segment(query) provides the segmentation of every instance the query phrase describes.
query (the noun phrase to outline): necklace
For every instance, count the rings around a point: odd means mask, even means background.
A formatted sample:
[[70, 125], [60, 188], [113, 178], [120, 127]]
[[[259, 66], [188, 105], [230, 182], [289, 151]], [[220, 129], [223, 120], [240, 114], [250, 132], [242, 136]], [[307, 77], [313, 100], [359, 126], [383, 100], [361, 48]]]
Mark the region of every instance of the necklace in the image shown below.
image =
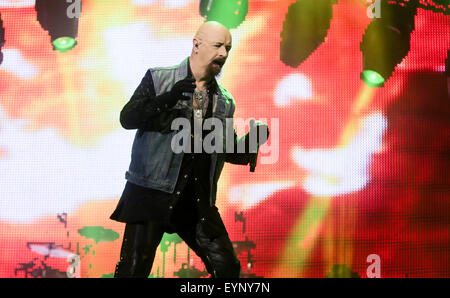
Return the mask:
[[202, 118], [206, 113], [206, 108], [208, 104], [208, 95], [207, 91], [203, 91], [195, 90], [193, 95], [194, 101], [193, 108], [195, 117], [200, 118]]

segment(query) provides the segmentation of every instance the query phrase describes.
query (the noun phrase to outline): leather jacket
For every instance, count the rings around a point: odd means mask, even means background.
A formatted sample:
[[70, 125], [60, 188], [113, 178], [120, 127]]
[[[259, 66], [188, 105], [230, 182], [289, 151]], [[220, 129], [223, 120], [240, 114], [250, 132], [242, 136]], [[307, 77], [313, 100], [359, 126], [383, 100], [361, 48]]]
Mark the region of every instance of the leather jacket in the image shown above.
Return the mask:
[[[180, 131], [171, 129], [172, 120], [183, 117], [188, 119], [192, 118], [192, 94], [185, 94], [191, 97], [191, 101], [179, 100], [175, 106], [165, 111], [162, 111], [153, 117], [137, 124], [123, 123], [124, 113], [136, 115], [145, 110], [145, 105], [151, 98], [169, 91], [177, 81], [184, 79], [188, 75], [189, 57], [179, 64], [174, 66], [153, 68], [149, 69], [130, 101], [121, 112], [121, 122], [123, 127], [127, 129], [138, 129], [133, 142], [130, 166], [124, 177], [130, 182], [145, 187], [170, 193], [174, 191], [181, 168], [184, 153], [174, 153], [171, 146], [173, 137]], [[209, 176], [210, 184], [210, 206], [214, 205], [216, 200], [217, 184], [225, 162], [244, 165], [248, 164], [250, 160], [250, 154], [240, 153], [226, 153], [227, 138], [232, 138], [235, 148], [239, 142], [244, 142], [245, 138], [238, 138], [233, 128], [232, 121], [235, 109], [235, 102], [230, 93], [216, 82], [218, 87], [213, 95], [212, 115], [221, 121], [223, 128], [222, 136], [224, 149], [222, 153], [218, 152], [211, 153], [211, 163]], [[131, 105], [132, 101], [140, 103]]]

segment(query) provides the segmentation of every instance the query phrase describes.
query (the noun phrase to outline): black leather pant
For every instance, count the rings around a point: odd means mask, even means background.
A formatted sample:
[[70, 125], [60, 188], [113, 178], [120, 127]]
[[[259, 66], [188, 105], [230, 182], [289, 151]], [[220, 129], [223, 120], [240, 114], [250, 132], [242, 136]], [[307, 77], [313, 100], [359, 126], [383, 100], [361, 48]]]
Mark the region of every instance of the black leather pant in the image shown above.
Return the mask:
[[[117, 263], [114, 277], [140, 277], [144, 278], [148, 277], [151, 271], [157, 248], [165, 231], [165, 224], [149, 222], [149, 223], [126, 224], [119, 262]], [[175, 231], [201, 259], [211, 277], [218, 278], [235, 278], [239, 277], [241, 268], [239, 260], [236, 256], [230, 240], [227, 234], [214, 238], [210, 238], [204, 233], [202, 224], [199, 223], [191, 227]]]

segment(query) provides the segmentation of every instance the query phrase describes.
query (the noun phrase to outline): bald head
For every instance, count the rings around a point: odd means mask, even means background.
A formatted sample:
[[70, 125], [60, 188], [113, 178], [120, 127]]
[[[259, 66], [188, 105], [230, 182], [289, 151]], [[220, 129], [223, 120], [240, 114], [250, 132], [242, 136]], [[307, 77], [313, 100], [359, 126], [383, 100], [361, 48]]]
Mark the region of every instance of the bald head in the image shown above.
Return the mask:
[[225, 26], [218, 22], [214, 21], [207, 21], [202, 24], [198, 29], [195, 35], [196, 40], [197, 39], [205, 39], [216, 37], [220, 35], [223, 35], [230, 38], [231, 40], [231, 35], [229, 31]]
[[193, 47], [191, 57], [191, 64], [195, 71], [199, 73], [203, 73], [208, 77], [216, 76], [221, 70], [227, 58], [232, 46], [232, 39], [229, 30], [223, 25], [215, 21], [209, 21], [202, 24], [197, 31], [193, 39]]

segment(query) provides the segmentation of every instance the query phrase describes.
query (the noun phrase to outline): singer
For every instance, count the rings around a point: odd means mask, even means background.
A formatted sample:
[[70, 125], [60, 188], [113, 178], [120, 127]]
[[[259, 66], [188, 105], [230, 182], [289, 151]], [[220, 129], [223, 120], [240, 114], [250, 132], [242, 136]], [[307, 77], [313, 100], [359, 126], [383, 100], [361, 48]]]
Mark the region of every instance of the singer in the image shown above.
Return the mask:
[[[134, 94], [122, 110], [120, 116], [121, 125], [126, 129], [137, 129], [132, 149], [130, 166], [125, 176], [127, 181], [122, 195], [110, 219], [126, 223], [119, 261], [116, 266], [115, 277], [148, 277], [151, 271], [156, 251], [164, 232], [177, 233], [202, 260], [211, 277], [238, 278], [240, 273], [241, 267], [215, 203], [218, 180], [225, 162], [246, 165], [255, 160], [256, 153], [250, 153], [248, 143], [250, 132], [242, 138], [238, 138], [235, 131], [229, 136], [234, 138], [235, 149], [243, 141], [247, 150], [243, 153], [232, 152], [212, 153], [200, 152], [174, 153], [171, 147], [172, 137], [177, 133], [171, 129], [171, 124], [174, 119], [182, 117], [186, 118], [192, 123], [202, 123], [206, 119], [212, 117], [220, 119], [225, 128], [225, 118], [233, 118], [235, 103], [230, 93], [219, 84], [215, 78], [222, 70], [232, 46], [232, 39], [229, 30], [219, 23], [210, 21], [202, 24], [194, 37], [191, 55], [178, 65], [170, 67], [152, 68], [148, 70]], [[266, 130], [268, 136], [268, 126], [258, 122], [257, 131]], [[210, 131], [203, 129], [202, 133], [205, 135]], [[226, 132], [222, 138], [228, 137]]]

